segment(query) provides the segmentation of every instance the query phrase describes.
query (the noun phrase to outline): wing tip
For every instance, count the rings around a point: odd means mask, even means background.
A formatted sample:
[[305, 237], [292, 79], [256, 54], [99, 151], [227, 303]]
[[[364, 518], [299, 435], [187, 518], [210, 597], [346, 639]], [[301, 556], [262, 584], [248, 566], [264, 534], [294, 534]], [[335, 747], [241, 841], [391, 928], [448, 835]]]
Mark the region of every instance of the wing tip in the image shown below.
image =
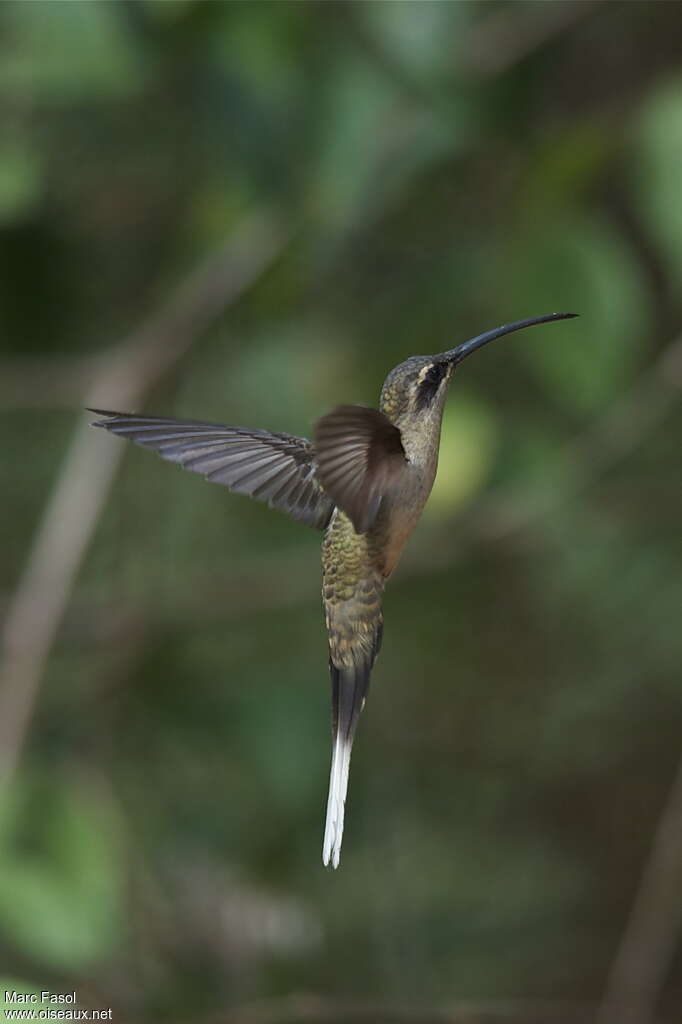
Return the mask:
[[110, 422], [126, 415], [115, 411], [98, 409], [89, 407], [85, 407], [85, 411], [104, 418], [99, 420], [91, 421], [90, 426], [104, 428], [108, 428]]

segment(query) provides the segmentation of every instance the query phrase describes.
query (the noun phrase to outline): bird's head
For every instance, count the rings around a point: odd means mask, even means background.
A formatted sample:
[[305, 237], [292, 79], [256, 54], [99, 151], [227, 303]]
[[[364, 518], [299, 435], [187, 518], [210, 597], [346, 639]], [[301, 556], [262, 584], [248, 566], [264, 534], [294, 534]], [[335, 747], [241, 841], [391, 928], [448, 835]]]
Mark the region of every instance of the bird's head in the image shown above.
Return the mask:
[[510, 333], [538, 324], [573, 318], [576, 314], [558, 313], [509, 323], [477, 336], [454, 348], [436, 355], [411, 357], [391, 370], [383, 384], [379, 406], [398, 426], [408, 420], [423, 420], [435, 416], [440, 419], [449, 385], [456, 368], [466, 357], [489, 342]]
[[436, 356], [413, 356], [391, 370], [383, 384], [380, 401], [380, 407], [395, 423], [412, 416], [420, 417], [430, 411], [442, 410], [454, 365]]

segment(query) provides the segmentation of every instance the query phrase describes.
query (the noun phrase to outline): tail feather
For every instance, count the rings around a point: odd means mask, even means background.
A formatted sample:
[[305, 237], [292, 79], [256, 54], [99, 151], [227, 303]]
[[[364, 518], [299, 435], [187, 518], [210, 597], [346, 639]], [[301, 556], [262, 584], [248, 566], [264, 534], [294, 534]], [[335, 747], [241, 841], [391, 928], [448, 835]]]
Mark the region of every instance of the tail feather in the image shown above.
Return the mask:
[[345, 816], [345, 805], [348, 783], [352, 741], [337, 735], [333, 748], [323, 849], [323, 865], [337, 868], [339, 863]]
[[369, 683], [369, 667], [363, 672], [364, 666], [339, 669], [330, 662], [330, 671], [332, 680], [333, 744], [327, 811], [323, 849], [323, 862], [325, 866], [338, 867], [343, 832], [351, 753], [354, 735]]
[[364, 706], [369, 688], [371, 670], [381, 642], [381, 625], [379, 625], [371, 651], [357, 651], [358, 660], [350, 667], [336, 667], [330, 659], [330, 670], [332, 685], [332, 726], [333, 744], [326, 821], [323, 845], [323, 864], [338, 868], [344, 827], [345, 806], [353, 741], [360, 714]]

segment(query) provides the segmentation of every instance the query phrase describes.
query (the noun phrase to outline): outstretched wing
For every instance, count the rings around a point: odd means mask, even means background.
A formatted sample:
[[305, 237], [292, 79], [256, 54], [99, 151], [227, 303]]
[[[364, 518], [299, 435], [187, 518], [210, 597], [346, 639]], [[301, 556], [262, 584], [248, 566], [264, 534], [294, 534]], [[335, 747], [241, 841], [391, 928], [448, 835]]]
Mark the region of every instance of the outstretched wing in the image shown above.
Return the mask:
[[334, 506], [333, 501], [323, 490], [317, 478], [312, 445], [308, 440], [289, 435], [209, 423], [153, 417], [91, 409], [90, 411], [104, 418], [92, 423], [157, 452], [163, 459], [180, 464], [185, 469], [204, 475], [206, 479], [225, 485], [233, 491], [263, 501], [271, 507], [288, 512], [292, 517], [314, 527], [324, 529], [329, 522]]
[[338, 407], [317, 422], [315, 434], [315, 452], [319, 477], [323, 487], [333, 500], [350, 518], [357, 533], [365, 533], [372, 525], [378, 512], [382, 497], [398, 484], [408, 464], [402, 442], [400, 430], [381, 412], [375, 409], [353, 405]]

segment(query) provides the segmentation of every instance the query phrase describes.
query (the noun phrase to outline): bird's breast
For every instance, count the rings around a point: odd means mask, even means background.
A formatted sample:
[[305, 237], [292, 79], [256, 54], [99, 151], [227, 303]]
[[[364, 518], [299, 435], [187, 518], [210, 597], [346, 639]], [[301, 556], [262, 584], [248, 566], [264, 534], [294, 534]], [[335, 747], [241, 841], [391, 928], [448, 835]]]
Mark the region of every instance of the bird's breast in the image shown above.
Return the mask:
[[381, 535], [381, 542], [377, 546], [381, 553], [381, 572], [387, 578], [397, 565], [408, 538], [417, 524], [431, 490], [436, 470], [432, 472], [415, 471], [407, 477], [400, 491], [384, 498], [376, 528], [377, 533]]
[[436, 469], [435, 463], [425, 467], [415, 467], [403, 477], [400, 487], [383, 498], [376, 521], [367, 534], [357, 534], [349, 518], [339, 509], [335, 510], [323, 543], [324, 591], [325, 600], [346, 601], [356, 592], [359, 582], [371, 578], [387, 578], [396, 567], [408, 538], [417, 524], [432, 487]]

